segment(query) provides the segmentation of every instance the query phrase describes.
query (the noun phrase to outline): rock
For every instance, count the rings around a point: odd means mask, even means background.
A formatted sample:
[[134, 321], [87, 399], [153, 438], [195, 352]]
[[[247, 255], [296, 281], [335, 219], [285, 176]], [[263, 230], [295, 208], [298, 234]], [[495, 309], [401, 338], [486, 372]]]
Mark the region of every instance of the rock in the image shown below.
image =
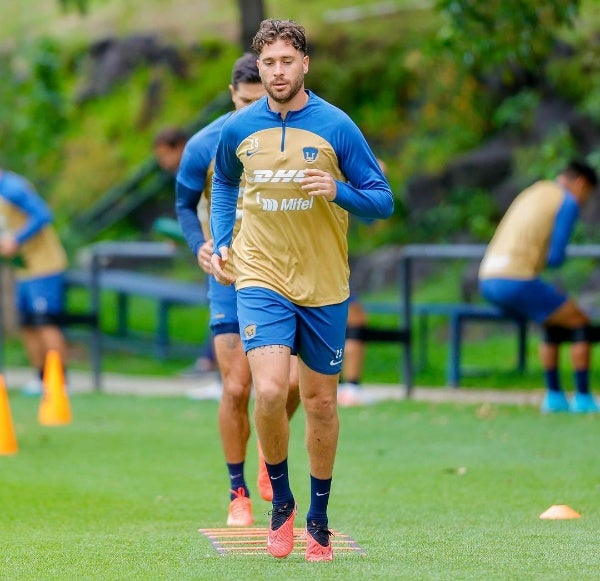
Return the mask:
[[186, 63], [182, 56], [172, 47], [163, 46], [154, 35], [137, 35], [121, 39], [113, 38], [107, 38], [96, 42], [90, 47], [87, 60], [88, 76], [83, 88], [78, 92], [77, 101], [80, 103], [92, 98], [108, 94], [115, 84], [128, 78], [139, 66], [146, 65], [156, 66], [160, 65], [167, 66], [177, 77], [186, 77]]

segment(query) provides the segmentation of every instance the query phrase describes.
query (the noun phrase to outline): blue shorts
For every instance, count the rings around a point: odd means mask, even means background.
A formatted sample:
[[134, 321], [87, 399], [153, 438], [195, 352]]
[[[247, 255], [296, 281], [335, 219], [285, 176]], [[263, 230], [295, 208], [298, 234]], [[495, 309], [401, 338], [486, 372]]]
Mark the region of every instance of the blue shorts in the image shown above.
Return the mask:
[[232, 333], [239, 334], [239, 325], [237, 313], [237, 295], [234, 285], [225, 286], [216, 281], [215, 277], [209, 276], [209, 290], [208, 294], [209, 304], [210, 320], [209, 325], [213, 335]]
[[338, 304], [319, 307], [305, 307], [297, 305], [272, 290], [258, 287], [251, 287], [238, 290], [238, 314], [242, 341], [246, 352], [257, 347], [273, 345], [284, 345], [290, 347], [292, 354], [297, 354], [310, 369], [322, 374], [333, 375], [341, 372], [344, 351], [346, 324], [348, 309], [348, 300]]
[[480, 292], [485, 299], [507, 311], [515, 313], [542, 324], [560, 307], [567, 301], [567, 296], [546, 282], [538, 278], [530, 280], [488, 279], [480, 281]]
[[52, 275], [43, 277], [20, 280], [16, 281], [16, 290], [15, 297], [17, 310], [21, 316], [26, 315], [35, 315], [39, 316], [50, 315], [58, 315], [62, 314], [64, 309], [65, 285], [65, 281], [64, 272]]

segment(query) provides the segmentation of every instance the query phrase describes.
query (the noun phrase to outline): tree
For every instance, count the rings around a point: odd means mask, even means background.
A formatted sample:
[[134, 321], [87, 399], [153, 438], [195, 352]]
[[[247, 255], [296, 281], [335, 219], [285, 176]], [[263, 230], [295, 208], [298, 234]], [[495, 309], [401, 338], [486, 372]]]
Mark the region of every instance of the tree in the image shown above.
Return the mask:
[[250, 49], [254, 35], [258, 29], [260, 24], [265, 17], [263, 0], [238, 0], [238, 4], [240, 9], [241, 23], [241, 38], [240, 38], [242, 49], [245, 51]]

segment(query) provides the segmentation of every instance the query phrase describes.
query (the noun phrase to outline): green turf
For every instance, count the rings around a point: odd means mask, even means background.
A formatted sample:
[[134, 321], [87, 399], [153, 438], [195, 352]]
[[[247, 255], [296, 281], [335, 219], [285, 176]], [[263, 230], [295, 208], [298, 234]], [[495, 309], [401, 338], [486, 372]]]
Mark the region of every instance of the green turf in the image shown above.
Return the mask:
[[[19, 447], [17, 455], [0, 457], [0, 579], [8, 579], [308, 579], [596, 579], [600, 568], [597, 535], [599, 525], [597, 453], [599, 417], [542, 416], [533, 408], [397, 402], [366, 408], [340, 409], [342, 429], [330, 509], [330, 525], [352, 536], [366, 551], [366, 556], [344, 554], [331, 564], [307, 564], [297, 555], [280, 562], [266, 556], [220, 556], [196, 530], [200, 527], [223, 527], [228, 500], [227, 483], [216, 426], [217, 403], [171, 398], [142, 398], [79, 393], [70, 397], [74, 420], [69, 426], [43, 427], [37, 424], [37, 401], [10, 391], [10, 401]], [[308, 507], [307, 459], [303, 446], [303, 419], [301, 411], [292, 422], [291, 479], [302, 516]], [[542, 521], [538, 515], [552, 504], [567, 504], [584, 515], [573, 521]], [[266, 526], [268, 505], [254, 495], [255, 516], [258, 526]], [[254, 491], [255, 447], [251, 441], [247, 472]]]

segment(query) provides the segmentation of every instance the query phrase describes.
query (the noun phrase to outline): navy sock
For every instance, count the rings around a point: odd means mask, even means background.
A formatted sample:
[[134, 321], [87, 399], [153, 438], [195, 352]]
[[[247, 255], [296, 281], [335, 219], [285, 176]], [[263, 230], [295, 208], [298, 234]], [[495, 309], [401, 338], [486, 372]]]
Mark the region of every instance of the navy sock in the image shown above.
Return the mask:
[[559, 392], [561, 389], [559, 376], [558, 369], [548, 369], [544, 371], [544, 374], [546, 386], [549, 391]]
[[270, 464], [265, 462], [266, 467], [270, 478], [273, 491], [273, 505], [289, 503], [290, 502], [294, 503], [294, 498], [290, 488], [289, 481], [287, 458], [278, 464]]
[[330, 494], [332, 479], [318, 479], [311, 475], [310, 477], [311, 487], [311, 498], [309, 510], [307, 514], [307, 521], [327, 525], [328, 521], [327, 514], [327, 508]]
[[[230, 489], [233, 491], [237, 491], [239, 487], [245, 489], [246, 496], [250, 497], [249, 491], [246, 485], [244, 475], [244, 462], [239, 463], [227, 463], [228, 470], [230, 479]], [[236, 497], [232, 492], [230, 496], [232, 500]]]
[[589, 394], [589, 370], [577, 370], [574, 372], [575, 380], [575, 388], [577, 393], [584, 394]]

